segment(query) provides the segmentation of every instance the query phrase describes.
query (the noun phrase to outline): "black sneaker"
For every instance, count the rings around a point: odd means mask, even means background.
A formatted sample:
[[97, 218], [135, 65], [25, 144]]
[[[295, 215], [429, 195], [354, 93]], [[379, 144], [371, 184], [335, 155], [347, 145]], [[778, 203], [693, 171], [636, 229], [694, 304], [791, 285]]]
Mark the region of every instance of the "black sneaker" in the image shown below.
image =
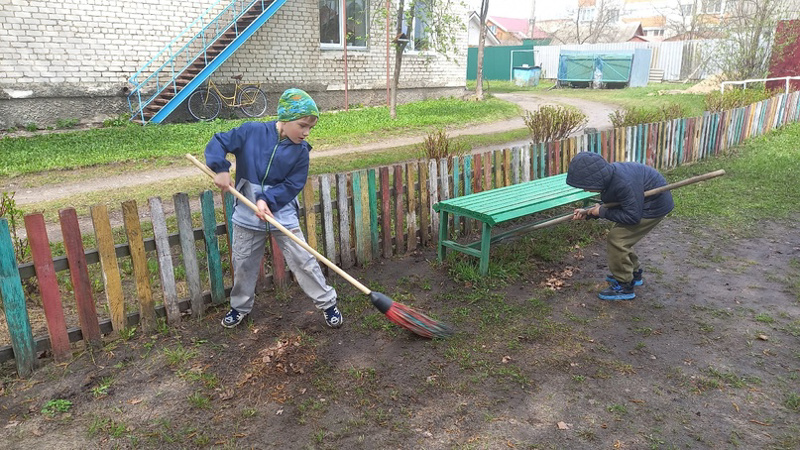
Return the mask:
[[609, 287], [608, 287], [597, 294], [600, 299], [613, 301], [622, 300], [631, 300], [635, 298], [634, 288], [633, 283], [620, 283], [612, 277], [612, 281], [609, 281]]
[[230, 310], [221, 321], [221, 325], [226, 328], [233, 328], [240, 324], [244, 320], [247, 315], [241, 313], [232, 307]]
[[[643, 269], [639, 269], [633, 272], [633, 280], [632, 282], [633, 286], [642, 286], [644, 283], [643, 276], [642, 278]], [[606, 282], [610, 282], [614, 279], [613, 275], [609, 274], [606, 277]]]
[[342, 326], [343, 322], [343, 318], [341, 313], [336, 305], [335, 305], [328, 308], [323, 311], [324, 317], [327, 325], [333, 328], [338, 328]]

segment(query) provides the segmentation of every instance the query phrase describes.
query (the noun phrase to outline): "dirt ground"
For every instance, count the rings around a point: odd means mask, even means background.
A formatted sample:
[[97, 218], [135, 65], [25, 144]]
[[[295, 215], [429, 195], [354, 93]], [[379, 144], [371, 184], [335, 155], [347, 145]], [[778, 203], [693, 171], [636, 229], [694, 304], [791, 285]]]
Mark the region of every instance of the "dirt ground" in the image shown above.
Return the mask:
[[[757, 233], [728, 234], [688, 220], [668, 218], [637, 246], [645, 265], [645, 284], [632, 302], [602, 302], [595, 295], [606, 273], [603, 237], [585, 247], [576, 244], [567, 256], [551, 262], [524, 254], [522, 277], [488, 283], [463, 275], [459, 257], [439, 265], [431, 248], [350, 272], [375, 289], [455, 326], [457, 333], [447, 340], [427, 341], [392, 325], [359, 292], [337, 280], [346, 325], [337, 331], [326, 328], [320, 315], [295, 287], [280, 294], [261, 292], [247, 324], [228, 331], [218, 325], [225, 308], [213, 309], [200, 323], [186, 320], [180, 327], [108, 343], [102, 350], [79, 352], [69, 364], [57, 365], [49, 361], [28, 380], [15, 379], [10, 365], [4, 365], [0, 401], [0, 438], [7, 448], [27, 449], [150, 448], [445, 449], [556, 448], [582, 449], [709, 448], [800, 449], [800, 241], [792, 223], [762, 223]], [[524, 252], [534, 240], [553, 238], [537, 232], [494, 249], [500, 263]], [[66, 412], [43, 413], [57, 399], [72, 402]]]

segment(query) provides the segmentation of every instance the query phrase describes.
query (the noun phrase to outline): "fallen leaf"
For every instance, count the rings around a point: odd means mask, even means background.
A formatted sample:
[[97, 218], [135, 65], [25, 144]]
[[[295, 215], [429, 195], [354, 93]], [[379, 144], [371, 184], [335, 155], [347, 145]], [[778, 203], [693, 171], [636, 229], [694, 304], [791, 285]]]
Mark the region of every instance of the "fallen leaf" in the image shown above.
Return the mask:
[[133, 399], [129, 400], [129, 402], [130, 404], [135, 405], [140, 403], [143, 401], [140, 399]]
[[280, 415], [282, 414], [284, 410], [282, 409], [280, 409], [276, 411], [276, 415]]
[[506, 364], [512, 360], [513, 359], [509, 356], [504, 356], [502, 359], [502, 363], [505, 364]]
[[569, 428], [568, 424], [566, 424], [566, 423], [562, 421], [557, 423], [558, 429], [563, 430], [568, 430]]
[[769, 337], [763, 334], [759, 334], [761, 335], [758, 335], [758, 339], [765, 341], [768, 341], [769, 339]]

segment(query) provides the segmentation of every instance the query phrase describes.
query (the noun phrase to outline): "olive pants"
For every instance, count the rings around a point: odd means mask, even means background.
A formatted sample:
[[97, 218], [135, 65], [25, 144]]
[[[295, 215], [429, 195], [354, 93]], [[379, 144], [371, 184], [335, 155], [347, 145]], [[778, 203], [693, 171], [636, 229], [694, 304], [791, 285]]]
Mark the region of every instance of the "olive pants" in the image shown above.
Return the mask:
[[658, 224], [662, 221], [665, 216], [649, 219], [642, 219], [638, 224], [630, 225], [615, 224], [609, 232], [607, 239], [607, 256], [609, 268], [612, 274], [616, 280], [622, 283], [630, 283], [633, 279], [633, 272], [640, 268], [639, 258], [633, 250], [632, 247], [638, 242]]

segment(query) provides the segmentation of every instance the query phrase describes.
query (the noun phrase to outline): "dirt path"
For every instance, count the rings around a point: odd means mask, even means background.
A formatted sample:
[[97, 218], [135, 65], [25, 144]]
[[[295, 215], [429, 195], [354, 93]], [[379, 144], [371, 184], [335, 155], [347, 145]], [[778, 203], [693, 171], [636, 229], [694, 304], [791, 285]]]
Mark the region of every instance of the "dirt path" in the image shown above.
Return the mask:
[[[183, 166], [131, 172], [99, 178], [95, 177], [77, 182], [64, 183], [16, 190], [14, 198], [18, 207], [23, 208], [27, 205], [39, 202], [43, 199], [54, 200], [65, 200], [77, 195], [129, 188], [188, 177], [196, 177], [198, 173], [197, 169], [187, 164]], [[579, 99], [537, 96], [531, 93], [497, 93], [496, 97], [519, 105], [525, 110], [533, 111], [543, 105], [553, 105], [558, 104], [575, 106], [588, 116], [587, 128], [605, 129], [611, 126], [607, 115], [616, 108], [612, 105]], [[411, 136], [397, 137], [361, 145], [342, 146], [332, 149], [312, 151], [311, 157], [316, 158], [375, 151], [421, 143], [427, 134], [421, 133]], [[521, 117], [469, 127], [454, 127], [446, 130], [450, 137], [496, 133], [520, 129], [526, 127]], [[62, 240], [60, 226], [56, 223], [47, 223], [48, 238], [55, 243]], [[473, 152], [481, 152], [527, 144], [527, 140], [477, 148]], [[122, 213], [116, 209], [111, 209], [109, 212], [112, 228], [122, 225]], [[90, 217], [79, 217], [79, 225], [83, 233], [93, 233]], [[171, 199], [163, 198], [164, 213], [168, 215], [172, 214], [174, 209]], [[19, 237], [24, 239], [26, 235], [24, 226], [17, 230]], [[193, 199], [192, 210], [199, 210], [199, 200]], [[148, 211], [144, 205], [139, 211]], [[7, 189], [14, 190], [12, 185]], [[140, 219], [148, 219], [144, 215]]]

